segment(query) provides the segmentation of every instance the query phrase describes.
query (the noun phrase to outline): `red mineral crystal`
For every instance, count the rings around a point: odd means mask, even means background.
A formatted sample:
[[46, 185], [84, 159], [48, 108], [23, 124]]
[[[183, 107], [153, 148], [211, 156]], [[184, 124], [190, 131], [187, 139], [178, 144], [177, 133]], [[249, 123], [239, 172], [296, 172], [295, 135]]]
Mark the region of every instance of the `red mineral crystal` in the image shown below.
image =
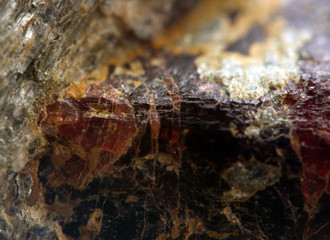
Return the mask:
[[54, 159], [59, 158], [54, 164], [63, 169], [67, 176], [79, 186], [84, 183], [87, 175], [97, 169], [103, 168], [113, 160], [118, 158], [128, 150], [137, 132], [137, 127], [133, 108], [128, 101], [120, 98], [120, 92], [105, 84], [89, 85], [86, 89], [86, 94], [81, 98], [75, 99], [71, 97], [61, 99], [52, 104], [48, 105], [45, 112], [41, 115], [40, 124], [42, 132], [49, 138], [55, 138], [57, 143], [54, 152]]
[[286, 100], [290, 107], [290, 111], [289, 115], [292, 121], [291, 136], [291, 143], [302, 164], [303, 168], [301, 179], [301, 185], [302, 193], [307, 203], [313, 208], [316, 204], [322, 195], [326, 192], [330, 195], [330, 187], [329, 183], [330, 171], [330, 82], [318, 79], [319, 78], [304, 80], [304, 77], [296, 88], [290, 90]]

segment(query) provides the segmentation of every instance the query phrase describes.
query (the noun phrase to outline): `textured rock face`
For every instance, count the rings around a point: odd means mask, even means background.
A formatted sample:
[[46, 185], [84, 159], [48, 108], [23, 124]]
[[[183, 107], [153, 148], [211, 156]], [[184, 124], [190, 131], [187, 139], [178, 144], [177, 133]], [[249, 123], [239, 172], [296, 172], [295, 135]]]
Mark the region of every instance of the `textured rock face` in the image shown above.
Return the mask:
[[[117, 55], [119, 59], [127, 54], [128, 50], [133, 49], [143, 40], [148, 40], [162, 30], [164, 26], [174, 21], [181, 14], [194, 5], [196, 1], [100, 1], [96, 0], [76, 1], [19, 1], [12, 0], [0, 2], [0, 33], [0, 98], [1, 104], [0, 145], [0, 162], [2, 175], [8, 166], [17, 171], [23, 167], [27, 160], [27, 151], [33, 149], [37, 151], [40, 144], [35, 137], [35, 133], [28, 131], [31, 127], [30, 118], [35, 118], [36, 113], [40, 107], [38, 104], [50, 99], [51, 95], [56, 95], [67, 84], [78, 80], [97, 66], [108, 59], [110, 55]], [[142, 9], [145, 14], [140, 14]]]
[[31, 1], [0, 3], [1, 19], [8, 27], [0, 26], [2, 47], [0, 96], [2, 100], [0, 124], [2, 184], [0, 199], [0, 237], [6, 239], [271, 239], [327, 239], [329, 234], [330, 110], [329, 52], [323, 47], [330, 43], [327, 31], [329, 26], [327, 2], [319, 0], [314, 2], [316, 14], [310, 16], [311, 0], [293, 1], [287, 5], [280, 1], [156, 1], [57, 1], [53, 2]]

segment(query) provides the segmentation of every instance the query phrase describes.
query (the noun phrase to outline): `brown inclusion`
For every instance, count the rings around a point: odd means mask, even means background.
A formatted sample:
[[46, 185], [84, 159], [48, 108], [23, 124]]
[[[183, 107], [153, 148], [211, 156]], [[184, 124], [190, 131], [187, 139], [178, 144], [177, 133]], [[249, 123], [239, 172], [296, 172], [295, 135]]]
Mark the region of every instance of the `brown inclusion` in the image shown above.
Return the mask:
[[120, 98], [118, 92], [110, 87], [101, 85], [90, 85], [86, 91], [86, 95], [81, 98], [77, 99], [70, 97], [59, 100], [52, 104], [46, 106], [46, 112], [41, 114], [40, 128], [52, 145], [53, 153], [52, 161], [54, 165], [62, 171], [72, 185], [80, 187], [88, 183], [95, 173], [111, 169], [112, 163], [122, 155], [125, 154], [131, 145], [137, 131], [137, 126], [133, 108], [128, 101]]

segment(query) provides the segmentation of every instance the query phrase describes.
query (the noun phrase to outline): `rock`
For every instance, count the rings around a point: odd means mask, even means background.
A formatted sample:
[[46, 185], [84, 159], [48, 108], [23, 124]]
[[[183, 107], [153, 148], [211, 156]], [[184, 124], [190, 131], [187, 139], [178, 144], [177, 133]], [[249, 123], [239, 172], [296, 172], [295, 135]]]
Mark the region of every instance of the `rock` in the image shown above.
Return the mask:
[[0, 234], [3, 239], [274, 239], [326, 239], [329, 233], [330, 111], [330, 81], [328, 52], [324, 48], [329, 41], [326, 30], [330, 23], [325, 17], [328, 13], [322, 0], [313, 2], [318, 14], [310, 16], [311, 0], [295, 1], [287, 5], [280, 1], [174, 1], [159, 2], [142, 0], [136, 1], [117, 1], [45, 2], [39, 1], [25, 2], [19, 5], [14, 2], [1, 3], [2, 21], [12, 23], [9, 28], [0, 29], [6, 48], [0, 47], [2, 53], [1, 118], [0, 138], [3, 143], [0, 152], [3, 188], [0, 198]]

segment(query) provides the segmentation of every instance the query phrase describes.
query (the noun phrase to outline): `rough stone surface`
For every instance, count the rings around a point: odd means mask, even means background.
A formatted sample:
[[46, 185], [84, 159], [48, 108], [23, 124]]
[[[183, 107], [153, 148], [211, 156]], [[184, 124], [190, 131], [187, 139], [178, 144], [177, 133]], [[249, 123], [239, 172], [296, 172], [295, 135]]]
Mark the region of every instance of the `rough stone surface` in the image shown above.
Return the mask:
[[[0, 116], [0, 154], [1, 176], [6, 170], [7, 166], [16, 171], [20, 171], [27, 161], [28, 150], [37, 152], [40, 144], [31, 131], [31, 121], [40, 107], [39, 103], [45, 102], [69, 83], [80, 79], [98, 65], [108, 60], [110, 55], [116, 55], [118, 60], [127, 54], [128, 49], [133, 49], [142, 41], [148, 40], [161, 31], [164, 26], [169, 24], [178, 18], [178, 12], [182, 13], [194, 5], [196, 1], [137, 1], [113, 1], [89, 0], [67, 1], [19, 1], [12, 0], [0, 2], [0, 92], [1, 111]], [[143, 8], [144, 14], [139, 13]]]
[[330, 55], [326, 46], [330, 44], [329, 31], [330, 27], [329, 10], [326, 0], [280, 1], [239, 0], [227, 1], [153, 1], [149, 0], [129, 1], [7, 1], [0, 4], [1, 20], [0, 33], [0, 99], [0, 147], [1, 181], [0, 208], [0, 239], [230, 239], [266, 239], [323, 240], [328, 238], [330, 231], [329, 203], [330, 199], [329, 179], [330, 175]]

